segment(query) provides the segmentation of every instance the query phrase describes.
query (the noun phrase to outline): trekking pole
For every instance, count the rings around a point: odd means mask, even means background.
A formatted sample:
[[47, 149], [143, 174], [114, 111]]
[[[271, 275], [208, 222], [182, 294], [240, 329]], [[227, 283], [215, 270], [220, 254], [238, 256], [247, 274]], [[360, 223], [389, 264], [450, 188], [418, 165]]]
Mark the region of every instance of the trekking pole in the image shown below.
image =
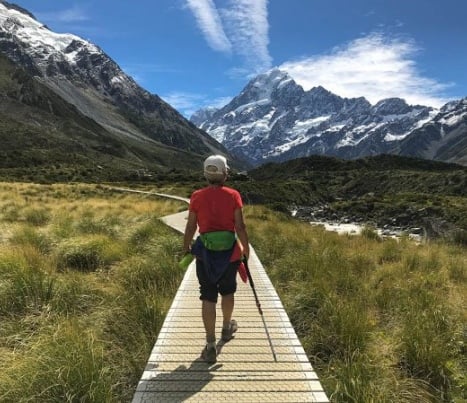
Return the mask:
[[243, 261], [246, 269], [248, 279], [253, 292], [257, 307], [260, 315], [262, 319], [263, 324], [268, 340], [274, 360], [277, 363], [277, 359], [269, 332], [266, 324], [258, 297], [255, 289], [253, 280], [249, 268], [248, 263], [246, 258], [245, 257]]

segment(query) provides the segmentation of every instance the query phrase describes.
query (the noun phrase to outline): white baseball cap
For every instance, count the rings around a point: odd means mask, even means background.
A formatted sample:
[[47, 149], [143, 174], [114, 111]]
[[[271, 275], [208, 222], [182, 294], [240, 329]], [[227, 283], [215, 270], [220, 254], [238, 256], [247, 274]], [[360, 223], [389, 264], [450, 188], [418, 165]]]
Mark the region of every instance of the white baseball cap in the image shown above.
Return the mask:
[[225, 157], [221, 155], [212, 155], [207, 158], [204, 162], [204, 174], [213, 177], [217, 177], [228, 173], [229, 168], [227, 164], [227, 161]]

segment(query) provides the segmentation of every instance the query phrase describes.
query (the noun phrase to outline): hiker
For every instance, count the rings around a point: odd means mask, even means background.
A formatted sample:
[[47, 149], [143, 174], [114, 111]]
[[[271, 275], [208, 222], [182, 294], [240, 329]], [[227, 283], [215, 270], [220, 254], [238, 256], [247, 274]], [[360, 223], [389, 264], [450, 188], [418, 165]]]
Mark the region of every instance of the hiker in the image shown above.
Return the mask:
[[[202, 318], [206, 334], [206, 345], [203, 350], [201, 356], [204, 360], [211, 363], [216, 362], [217, 353], [215, 328], [216, 324], [216, 306], [219, 293], [221, 296], [221, 304], [223, 316], [223, 323], [221, 339], [225, 343], [233, 338], [233, 334], [237, 329], [237, 322], [232, 319], [234, 304], [234, 295], [237, 286], [236, 279], [237, 270], [243, 255], [248, 260], [249, 252], [248, 237], [243, 217], [242, 208], [243, 204], [239, 192], [224, 185], [227, 178], [229, 169], [226, 158], [220, 155], [214, 155], [207, 158], [204, 162], [204, 176], [208, 182], [208, 186], [193, 192], [191, 197], [188, 218], [184, 235], [183, 248], [184, 253], [192, 253], [196, 258], [196, 271], [200, 287], [200, 299], [202, 303]], [[192, 240], [197, 228], [200, 234], [192, 246]]]

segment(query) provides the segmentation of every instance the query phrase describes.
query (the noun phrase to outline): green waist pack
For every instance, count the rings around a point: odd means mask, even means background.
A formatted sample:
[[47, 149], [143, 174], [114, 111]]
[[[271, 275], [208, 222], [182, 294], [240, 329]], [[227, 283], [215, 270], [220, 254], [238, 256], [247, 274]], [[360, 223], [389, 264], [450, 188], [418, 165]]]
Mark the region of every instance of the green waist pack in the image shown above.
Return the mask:
[[230, 231], [216, 231], [212, 232], [205, 233], [200, 235], [200, 238], [204, 245], [208, 250], [215, 251], [223, 251], [231, 249], [236, 239], [235, 233]]

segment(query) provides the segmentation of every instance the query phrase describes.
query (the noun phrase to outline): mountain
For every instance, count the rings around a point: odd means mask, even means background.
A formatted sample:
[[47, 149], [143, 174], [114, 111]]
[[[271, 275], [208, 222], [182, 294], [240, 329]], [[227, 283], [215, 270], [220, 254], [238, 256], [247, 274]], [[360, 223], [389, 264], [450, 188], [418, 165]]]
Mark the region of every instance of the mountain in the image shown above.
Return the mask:
[[285, 72], [278, 69], [273, 69], [252, 79], [237, 97], [221, 109], [197, 112], [191, 119], [193, 123], [207, 132], [237, 156], [257, 166], [269, 161], [279, 162], [316, 154], [352, 159], [368, 156], [391, 153], [466, 164], [467, 152], [467, 133], [465, 123], [465, 100], [446, 105], [439, 111], [427, 106], [409, 105], [401, 98], [389, 98], [372, 105], [364, 98], [343, 98], [330, 92], [321, 86], [305, 91]]
[[300, 158], [278, 163], [270, 162], [248, 171], [249, 181], [239, 180], [234, 184], [248, 203], [263, 204], [284, 212], [292, 212], [294, 216], [307, 222], [358, 223], [362, 225], [368, 224], [383, 229], [386, 234], [396, 234], [402, 231], [407, 232], [424, 233], [428, 237], [446, 237], [466, 246], [467, 212], [467, 167], [459, 165], [426, 159], [385, 154], [351, 160], [319, 155]]
[[[184, 168], [197, 167], [204, 156], [209, 153], [229, 154], [224, 147], [181, 115], [156, 95], [143, 89], [97, 46], [75, 35], [54, 33], [34, 18], [31, 13], [13, 4], [0, 0], [0, 113], [2, 117], [0, 128], [0, 138], [2, 154], [13, 165], [15, 161], [27, 163], [27, 156], [36, 155], [39, 163], [66, 159], [63, 155], [76, 153], [78, 160], [101, 165], [113, 160], [113, 167], [123, 166], [141, 169]], [[15, 158], [14, 152], [21, 154], [25, 158]]]
[[397, 145], [396, 153], [402, 155], [425, 158], [450, 162], [455, 162], [463, 165], [467, 165], [467, 97], [461, 100], [450, 102], [441, 108], [439, 113], [430, 121], [421, 127], [415, 130], [411, 133]]

